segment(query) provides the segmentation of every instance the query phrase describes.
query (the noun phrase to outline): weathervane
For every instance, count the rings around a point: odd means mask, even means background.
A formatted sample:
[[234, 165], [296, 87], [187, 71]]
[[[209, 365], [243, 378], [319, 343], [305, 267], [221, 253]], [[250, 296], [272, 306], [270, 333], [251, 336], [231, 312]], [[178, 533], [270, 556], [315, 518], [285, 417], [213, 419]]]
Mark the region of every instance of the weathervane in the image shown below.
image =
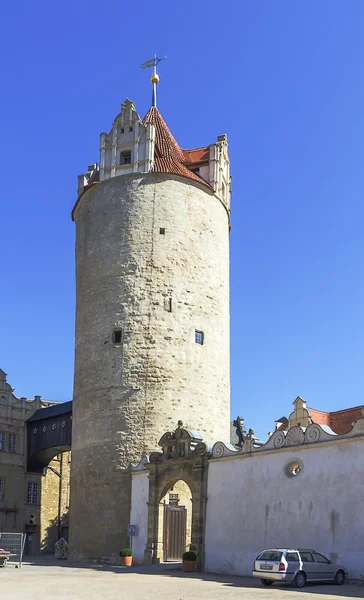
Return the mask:
[[150, 80], [153, 86], [152, 101], [152, 106], [156, 108], [156, 85], [157, 85], [159, 81], [159, 77], [157, 73], [157, 67], [158, 63], [167, 58], [166, 56], [162, 58], [158, 58], [155, 54], [154, 58], [147, 61], [141, 64], [141, 68], [144, 68], [142, 69], [153, 67], [153, 73], [150, 78]]

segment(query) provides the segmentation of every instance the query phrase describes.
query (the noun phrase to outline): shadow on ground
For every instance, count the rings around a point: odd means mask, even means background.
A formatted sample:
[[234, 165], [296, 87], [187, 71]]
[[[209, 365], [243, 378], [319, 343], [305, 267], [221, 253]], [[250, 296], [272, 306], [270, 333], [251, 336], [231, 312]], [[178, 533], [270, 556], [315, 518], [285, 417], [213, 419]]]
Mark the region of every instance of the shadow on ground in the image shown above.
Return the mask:
[[52, 567], [79, 570], [83, 569], [113, 573], [126, 576], [135, 575], [156, 575], [164, 577], [198, 579], [204, 581], [208, 581], [220, 583], [225, 586], [249, 589], [259, 588], [262, 590], [276, 590], [282, 592], [282, 599], [287, 591], [299, 594], [314, 594], [323, 596], [327, 595], [338, 598], [364, 598], [364, 586], [359, 583], [347, 583], [342, 586], [338, 586], [331, 584], [307, 584], [303, 589], [296, 589], [291, 586], [282, 584], [278, 585], [274, 584], [271, 588], [267, 588], [261, 585], [260, 581], [251, 577], [233, 576], [199, 572], [191, 573], [183, 573], [181, 567], [181, 563], [163, 563], [159, 565], [135, 565], [129, 568], [115, 565], [97, 564], [82, 564], [70, 563], [66, 560], [57, 560], [50, 556], [46, 556], [29, 559], [25, 558], [23, 565], [27, 568], [32, 567]]

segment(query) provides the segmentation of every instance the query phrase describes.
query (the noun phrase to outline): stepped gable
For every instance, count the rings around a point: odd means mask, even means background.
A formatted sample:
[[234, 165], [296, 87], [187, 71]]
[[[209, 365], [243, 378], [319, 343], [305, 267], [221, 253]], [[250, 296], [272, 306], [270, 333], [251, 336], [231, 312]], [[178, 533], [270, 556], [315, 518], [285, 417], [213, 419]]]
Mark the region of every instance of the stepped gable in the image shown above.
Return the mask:
[[199, 163], [208, 163], [209, 157], [209, 146], [190, 150], [182, 150], [173, 136], [159, 111], [156, 107], [152, 107], [148, 111], [143, 120], [143, 124], [150, 122], [155, 126], [156, 131], [155, 152], [153, 172], [162, 173], [168, 173], [180, 175], [201, 183], [210, 189], [212, 189], [210, 185], [187, 167], [191, 166], [198, 167]]

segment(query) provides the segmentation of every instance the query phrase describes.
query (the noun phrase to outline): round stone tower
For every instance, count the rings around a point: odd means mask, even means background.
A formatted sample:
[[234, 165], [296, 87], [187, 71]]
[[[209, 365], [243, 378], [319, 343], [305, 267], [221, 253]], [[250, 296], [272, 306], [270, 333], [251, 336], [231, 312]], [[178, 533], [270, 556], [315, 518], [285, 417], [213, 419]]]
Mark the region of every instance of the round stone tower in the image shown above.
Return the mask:
[[227, 137], [223, 134], [210, 146], [182, 151], [155, 106], [141, 120], [131, 100], [125, 100], [109, 134], [101, 134], [100, 167], [94, 164], [79, 179], [78, 199], [73, 211], [76, 228], [76, 332], [71, 485], [70, 548], [73, 559], [113, 560], [126, 542], [130, 510], [130, 463], [139, 461], [144, 453], [155, 449], [164, 432], [175, 428], [180, 418], [189, 429], [200, 431], [205, 442], [229, 441], [230, 405], [229, 376], [229, 225], [230, 181]]

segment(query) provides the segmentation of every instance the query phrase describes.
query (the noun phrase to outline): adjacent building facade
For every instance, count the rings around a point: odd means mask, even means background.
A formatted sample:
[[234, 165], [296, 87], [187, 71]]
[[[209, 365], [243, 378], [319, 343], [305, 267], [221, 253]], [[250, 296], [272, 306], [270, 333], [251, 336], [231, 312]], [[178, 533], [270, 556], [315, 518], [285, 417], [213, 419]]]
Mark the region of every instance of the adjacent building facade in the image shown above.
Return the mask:
[[[27, 421], [37, 410], [51, 406], [54, 402], [42, 401], [39, 395], [34, 398], [17, 397], [7, 380], [5, 372], [0, 369], [0, 532], [27, 533], [25, 552], [28, 555], [36, 555], [43, 551], [53, 551], [55, 543], [63, 525], [66, 534], [69, 490], [70, 453], [56, 457], [50, 463], [44, 474], [29, 472], [27, 468]], [[59, 473], [61, 461], [63, 462], [63, 477], [60, 481]], [[59, 502], [62, 503], [59, 511]]]

